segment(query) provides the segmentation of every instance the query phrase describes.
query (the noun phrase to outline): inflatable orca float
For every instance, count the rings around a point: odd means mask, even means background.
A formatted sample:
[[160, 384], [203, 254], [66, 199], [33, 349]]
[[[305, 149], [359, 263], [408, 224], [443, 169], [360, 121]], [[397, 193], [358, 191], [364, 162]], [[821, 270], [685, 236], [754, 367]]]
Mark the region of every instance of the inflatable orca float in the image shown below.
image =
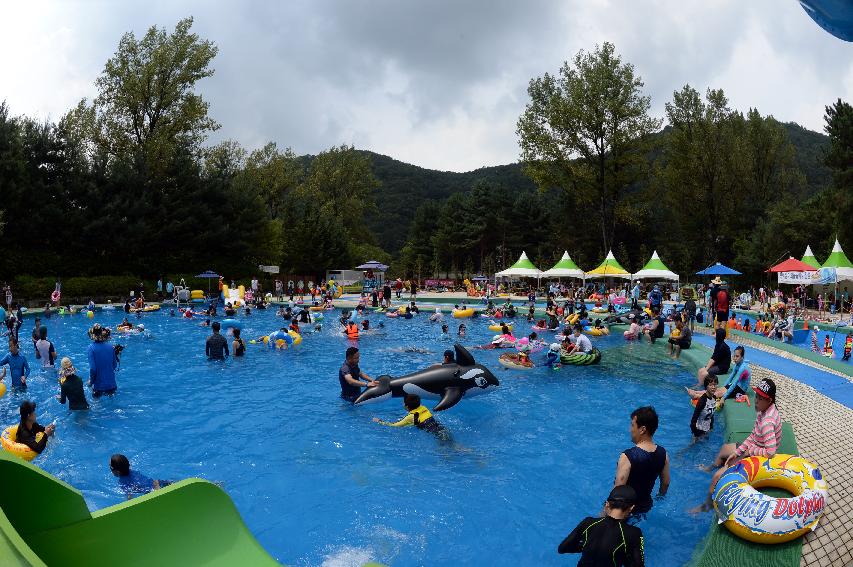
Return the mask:
[[432, 411], [440, 411], [453, 407], [465, 396], [472, 396], [490, 391], [499, 385], [497, 378], [485, 367], [476, 363], [472, 355], [461, 344], [455, 344], [456, 363], [439, 365], [396, 378], [386, 375], [378, 377], [379, 384], [364, 391], [355, 401], [355, 405], [389, 399], [403, 397], [407, 394], [416, 394], [426, 398], [441, 398]]
[[608, 324], [626, 324], [630, 323], [629, 315], [634, 315], [635, 320], [638, 324], [644, 319], [648, 319], [648, 314], [644, 311], [639, 309], [635, 309], [622, 313], [608, 316], [604, 319], [604, 323]]

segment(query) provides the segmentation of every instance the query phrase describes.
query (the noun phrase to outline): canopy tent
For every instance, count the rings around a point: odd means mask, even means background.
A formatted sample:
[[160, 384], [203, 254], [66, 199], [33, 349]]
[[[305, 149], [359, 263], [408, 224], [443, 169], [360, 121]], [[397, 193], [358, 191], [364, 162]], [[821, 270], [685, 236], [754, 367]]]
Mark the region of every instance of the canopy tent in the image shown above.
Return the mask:
[[356, 269], [361, 270], [371, 270], [379, 272], [383, 272], [387, 271], [389, 266], [381, 263], [375, 260], [372, 260], [356, 267]]
[[804, 255], [801, 260], [806, 264], [816, 269], [820, 269], [821, 265], [816, 258], [813, 253], [809, 245], [808, 244]]
[[479, 274], [471, 278], [470, 277], [471, 281], [487, 281], [490, 279], [489, 278], [483, 275]]
[[653, 251], [651, 258], [647, 264], [632, 277], [639, 279], [652, 279], [679, 280], [679, 276], [670, 270], [668, 268], [660, 259], [656, 251]]
[[[201, 273], [195, 276], [196, 278], [212, 280], [210, 279], [218, 279], [222, 276], [210, 270], [206, 271]], [[210, 290], [210, 281], [208, 281], [208, 293]]]
[[615, 258], [611, 249], [608, 253], [604, 261], [598, 267], [593, 270], [586, 272], [586, 276], [591, 279], [613, 277], [627, 279], [631, 279], [631, 275], [621, 266]]
[[829, 256], [822, 266], [824, 268], [835, 268], [837, 276], [837, 280], [853, 280], [853, 264], [847, 257], [843, 251], [837, 238], [836, 239], [834, 246]]
[[529, 260], [525, 252], [523, 251], [518, 261], [513, 265], [505, 270], [495, 273], [496, 277], [508, 276], [525, 277], [530, 277], [539, 278], [541, 274], [540, 270]]
[[813, 272], [818, 270], [805, 262], [789, 257], [790, 258], [772, 267], [765, 271], [774, 273], [781, 272]]
[[703, 270], [696, 273], [696, 275], [714, 276], [727, 275], [742, 275], [741, 273], [720, 263], [721, 262], [717, 262]]
[[583, 279], [585, 275], [584, 271], [577, 266], [570, 257], [567, 251], [564, 251], [562, 258], [550, 269], [541, 273], [542, 277], [567, 277]]

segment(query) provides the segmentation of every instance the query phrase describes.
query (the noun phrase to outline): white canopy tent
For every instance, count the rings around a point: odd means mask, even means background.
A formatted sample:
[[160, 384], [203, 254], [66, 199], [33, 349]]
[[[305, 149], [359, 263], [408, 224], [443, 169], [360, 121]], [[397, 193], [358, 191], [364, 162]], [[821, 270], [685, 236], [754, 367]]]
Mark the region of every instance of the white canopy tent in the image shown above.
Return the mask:
[[496, 273], [495, 277], [526, 277], [541, 278], [542, 273], [528, 258], [525, 252], [523, 251], [518, 261], [514, 265], [507, 269]]
[[670, 270], [668, 268], [660, 259], [656, 251], [654, 251], [652, 256], [648, 263], [639, 271], [633, 275], [634, 278], [639, 279], [671, 280], [675, 281], [679, 281], [679, 276]]
[[585, 272], [579, 268], [570, 257], [567, 251], [564, 251], [562, 258], [552, 268], [541, 273], [541, 277], [545, 278], [554, 277], [561, 278], [561, 277], [585, 279]]

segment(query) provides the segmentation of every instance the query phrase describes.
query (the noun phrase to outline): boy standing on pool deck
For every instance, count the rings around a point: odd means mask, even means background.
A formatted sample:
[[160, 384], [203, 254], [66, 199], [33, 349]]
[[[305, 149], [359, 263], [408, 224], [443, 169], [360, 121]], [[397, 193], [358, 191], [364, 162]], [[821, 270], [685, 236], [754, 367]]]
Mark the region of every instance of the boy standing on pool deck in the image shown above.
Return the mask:
[[653, 441], [653, 436], [658, 426], [658, 415], [652, 406], [646, 406], [635, 409], [631, 416], [630, 435], [634, 446], [624, 451], [619, 458], [614, 486], [628, 485], [635, 490], [637, 498], [634, 513], [641, 514], [649, 511], [653, 505], [651, 495], [656, 479], [660, 479], [658, 496], [663, 497], [667, 492], [670, 482], [669, 458], [665, 449]]

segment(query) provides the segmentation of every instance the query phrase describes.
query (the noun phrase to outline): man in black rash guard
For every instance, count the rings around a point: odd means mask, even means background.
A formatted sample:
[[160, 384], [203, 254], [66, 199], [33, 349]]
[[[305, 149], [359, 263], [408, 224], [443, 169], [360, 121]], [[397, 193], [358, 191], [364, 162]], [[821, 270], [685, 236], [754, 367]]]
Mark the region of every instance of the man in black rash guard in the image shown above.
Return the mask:
[[208, 338], [206, 342], [206, 356], [212, 360], [223, 360], [229, 356], [229, 349], [226, 339], [219, 333], [220, 329], [220, 324], [218, 321], [214, 321], [211, 325], [212, 333]]
[[605, 504], [603, 517], [587, 517], [565, 538], [558, 548], [558, 553], [582, 553], [581, 558], [578, 563], [578, 567], [620, 566], [633, 567], [644, 567], [644, 541], [642, 532], [639, 528], [629, 525], [625, 521], [633, 511], [636, 494], [630, 486], [618, 486], [613, 488]]
[[[374, 386], [378, 383], [372, 380], [367, 374], [361, 371], [358, 365], [360, 358], [360, 354], [358, 348], [354, 347], [350, 347], [346, 350], [345, 361], [339, 370], [339, 380], [341, 388], [341, 398], [352, 403], [356, 400], [361, 393], [361, 387], [365, 388]], [[361, 382], [362, 378], [368, 382]]]

